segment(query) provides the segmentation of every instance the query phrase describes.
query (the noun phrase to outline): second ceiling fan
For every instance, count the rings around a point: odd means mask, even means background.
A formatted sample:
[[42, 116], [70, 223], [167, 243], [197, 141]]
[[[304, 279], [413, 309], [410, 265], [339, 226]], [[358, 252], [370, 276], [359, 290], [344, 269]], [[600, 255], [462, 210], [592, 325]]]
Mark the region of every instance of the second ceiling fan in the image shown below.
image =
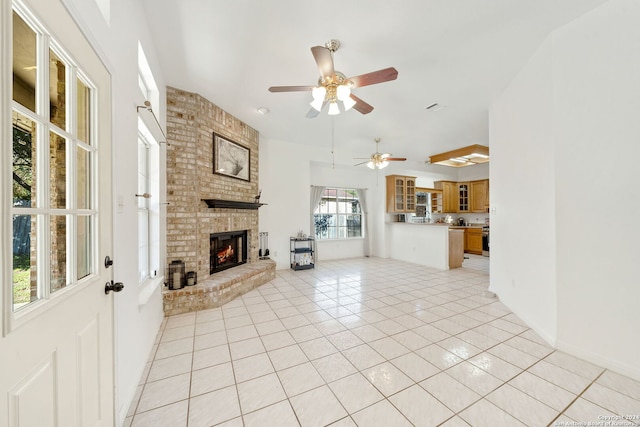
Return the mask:
[[323, 46], [313, 46], [311, 50], [321, 75], [316, 86], [273, 86], [267, 89], [271, 92], [284, 92], [311, 91], [313, 96], [312, 107], [306, 117], [313, 118], [317, 116], [326, 104], [329, 104], [328, 115], [338, 115], [341, 109], [345, 111], [353, 108], [363, 114], [368, 114], [373, 110], [373, 106], [351, 93], [351, 89], [393, 80], [397, 78], [398, 74], [397, 70], [391, 67], [353, 77], [348, 78], [342, 73], [334, 69], [333, 54], [341, 46], [338, 40], [330, 40]]
[[370, 169], [380, 169], [384, 168], [388, 165], [390, 161], [406, 161], [406, 158], [395, 157], [391, 157], [391, 154], [387, 153], [380, 153], [379, 150], [378, 145], [381, 139], [379, 138], [375, 138], [376, 148], [376, 152], [371, 155], [370, 158], [355, 158], [357, 159], [366, 160], [353, 166], [358, 166], [363, 164], [367, 164]]

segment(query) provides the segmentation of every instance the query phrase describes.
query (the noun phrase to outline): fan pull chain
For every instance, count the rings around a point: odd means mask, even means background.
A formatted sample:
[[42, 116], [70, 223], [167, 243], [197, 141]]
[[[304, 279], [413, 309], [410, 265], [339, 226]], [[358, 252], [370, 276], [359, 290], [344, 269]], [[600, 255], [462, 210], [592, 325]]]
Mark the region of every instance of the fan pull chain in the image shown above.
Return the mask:
[[331, 117], [331, 144], [332, 164], [332, 169], [335, 169], [335, 164], [334, 145], [334, 117]]

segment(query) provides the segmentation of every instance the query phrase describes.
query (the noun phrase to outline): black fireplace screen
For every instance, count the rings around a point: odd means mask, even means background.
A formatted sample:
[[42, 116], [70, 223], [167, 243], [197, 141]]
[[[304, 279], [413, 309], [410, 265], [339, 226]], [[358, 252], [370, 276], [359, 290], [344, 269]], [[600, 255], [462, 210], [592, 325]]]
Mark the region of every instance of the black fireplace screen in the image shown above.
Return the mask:
[[247, 230], [222, 233], [214, 233], [210, 235], [210, 275], [232, 267], [246, 263], [247, 259]]

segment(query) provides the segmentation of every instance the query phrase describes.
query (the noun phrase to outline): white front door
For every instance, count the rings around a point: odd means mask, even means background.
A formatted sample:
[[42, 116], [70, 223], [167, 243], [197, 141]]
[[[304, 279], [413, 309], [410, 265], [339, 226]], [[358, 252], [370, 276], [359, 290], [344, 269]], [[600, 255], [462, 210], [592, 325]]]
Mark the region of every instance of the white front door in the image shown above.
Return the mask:
[[110, 426], [114, 424], [113, 303], [114, 293], [105, 294], [105, 284], [111, 281], [112, 268], [105, 265], [105, 257], [112, 255], [111, 102], [110, 75], [59, 0], [0, 1], [1, 60], [0, 153], [0, 219], [0, 243], [2, 334], [0, 341], [0, 427], [11, 426]]

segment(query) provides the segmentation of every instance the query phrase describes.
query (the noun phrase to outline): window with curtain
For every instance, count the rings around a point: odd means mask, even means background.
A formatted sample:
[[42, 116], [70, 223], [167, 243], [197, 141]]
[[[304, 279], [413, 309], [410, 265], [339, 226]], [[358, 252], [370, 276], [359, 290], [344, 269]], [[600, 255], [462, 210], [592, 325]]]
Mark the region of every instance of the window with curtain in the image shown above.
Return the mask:
[[321, 199], [314, 212], [315, 238], [321, 240], [359, 238], [363, 238], [363, 231], [362, 210], [356, 189], [336, 188], [327, 187], [323, 191]]

